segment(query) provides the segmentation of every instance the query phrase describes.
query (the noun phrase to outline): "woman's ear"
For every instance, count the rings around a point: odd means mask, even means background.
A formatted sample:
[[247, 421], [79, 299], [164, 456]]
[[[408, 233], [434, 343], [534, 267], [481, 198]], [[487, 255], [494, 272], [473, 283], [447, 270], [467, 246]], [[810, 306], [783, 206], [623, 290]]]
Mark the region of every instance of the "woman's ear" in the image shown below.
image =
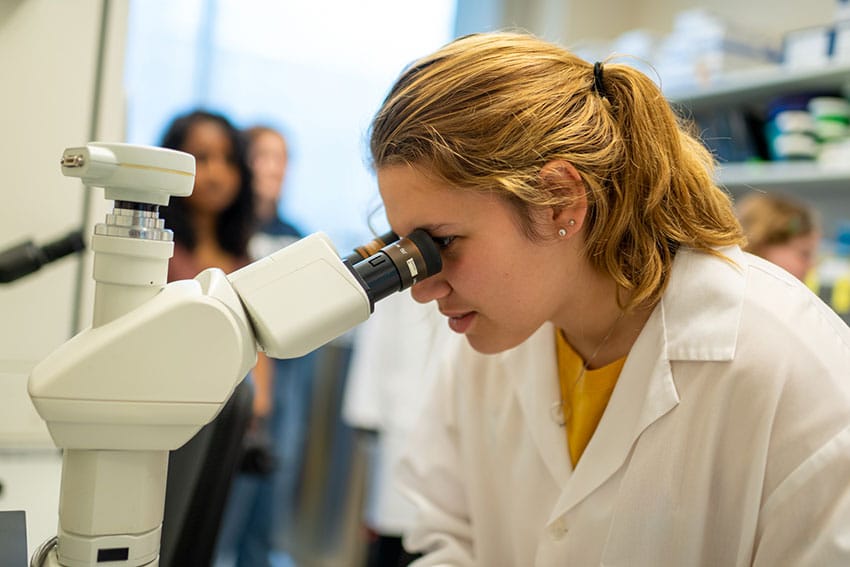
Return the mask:
[[550, 192], [555, 200], [559, 203], [551, 207], [551, 220], [553, 231], [559, 238], [565, 238], [574, 234], [582, 228], [587, 212], [587, 200], [586, 187], [578, 172], [574, 166], [565, 160], [554, 160], [547, 163], [541, 168], [540, 176], [544, 190]]

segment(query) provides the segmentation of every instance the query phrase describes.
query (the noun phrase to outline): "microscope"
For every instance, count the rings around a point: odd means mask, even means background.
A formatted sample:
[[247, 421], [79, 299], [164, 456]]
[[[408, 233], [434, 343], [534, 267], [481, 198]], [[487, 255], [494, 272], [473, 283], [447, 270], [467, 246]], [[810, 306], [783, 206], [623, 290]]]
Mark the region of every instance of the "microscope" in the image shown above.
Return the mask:
[[31, 559], [31, 566], [87, 567], [97, 565], [147, 567], [158, 566], [169, 450], [180, 448], [217, 415], [254, 364], [258, 349], [275, 358], [291, 358], [309, 353], [369, 318], [377, 301], [441, 270], [439, 248], [422, 229], [381, 247], [365, 245], [355, 254], [342, 259], [325, 233], [314, 233], [231, 274], [209, 268], [192, 279], [165, 284], [174, 238], [157, 212], [172, 197], [187, 197], [193, 189], [195, 166], [193, 155], [167, 149], [118, 143], [91, 143], [64, 150], [61, 163], [63, 175], [80, 178], [85, 186], [102, 187], [115, 208], [92, 234], [95, 288], [92, 325], [63, 344], [34, 368], [27, 383], [31, 399], [63, 456], [57, 537], [45, 542]]

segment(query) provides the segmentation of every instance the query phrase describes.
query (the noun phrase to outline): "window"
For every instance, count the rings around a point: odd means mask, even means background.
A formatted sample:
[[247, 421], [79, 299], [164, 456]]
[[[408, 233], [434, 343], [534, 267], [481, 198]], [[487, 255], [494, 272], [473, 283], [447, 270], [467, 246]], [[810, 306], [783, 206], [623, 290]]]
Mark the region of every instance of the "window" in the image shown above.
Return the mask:
[[[369, 212], [379, 205], [376, 181], [368, 166], [367, 132], [370, 121], [390, 86], [406, 64], [452, 40], [456, 0], [366, 0], [359, 2], [328, 0], [289, 2], [269, 0], [137, 0], [131, 4], [126, 67], [128, 143], [157, 144], [172, 116], [199, 106], [224, 113], [242, 128], [260, 122], [281, 128], [290, 140], [291, 156], [282, 205], [285, 215], [307, 233], [322, 230], [332, 238], [341, 254], [372, 237], [367, 223]], [[382, 214], [374, 216], [375, 229], [381, 232], [387, 227]]]

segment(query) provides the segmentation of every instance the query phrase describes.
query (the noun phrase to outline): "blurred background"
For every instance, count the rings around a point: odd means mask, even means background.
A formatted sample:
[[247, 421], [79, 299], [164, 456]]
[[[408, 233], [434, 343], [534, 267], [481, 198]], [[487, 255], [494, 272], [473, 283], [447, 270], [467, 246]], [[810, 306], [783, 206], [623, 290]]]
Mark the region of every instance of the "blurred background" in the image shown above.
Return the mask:
[[[366, 0], [357, 3], [339, 0], [0, 0], [0, 59], [6, 80], [0, 94], [2, 186], [0, 254], [29, 241], [42, 245], [79, 230], [84, 241], [111, 206], [100, 193], [62, 176], [58, 164], [63, 148], [97, 140], [157, 145], [168, 122], [177, 114], [200, 106], [226, 115], [240, 128], [260, 122], [279, 128], [287, 137], [290, 157], [281, 211], [306, 233], [323, 230], [343, 253], [386, 229], [374, 178], [366, 159], [366, 128], [391, 84], [406, 64], [462, 34], [507, 28], [528, 30], [572, 49], [592, 62], [620, 53], [658, 82], [669, 99], [691, 118], [721, 164], [717, 179], [736, 199], [752, 191], [788, 193], [813, 207], [821, 226], [817, 261], [805, 281], [845, 318], [850, 314], [850, 108], [846, 97], [850, 71], [850, 5], [839, 0], [811, 0], [807, 2], [648, 0]], [[26, 510], [29, 550], [55, 533], [61, 461], [26, 394], [26, 378], [32, 366], [90, 322], [93, 286], [89, 252], [69, 256], [15, 281], [0, 283], [0, 510]], [[352, 353], [351, 337], [344, 337], [326, 351], [316, 368], [295, 553], [302, 565], [357, 565], [362, 559], [367, 536], [359, 525], [369, 461], [356, 449], [355, 432], [340, 419], [348, 362]]]

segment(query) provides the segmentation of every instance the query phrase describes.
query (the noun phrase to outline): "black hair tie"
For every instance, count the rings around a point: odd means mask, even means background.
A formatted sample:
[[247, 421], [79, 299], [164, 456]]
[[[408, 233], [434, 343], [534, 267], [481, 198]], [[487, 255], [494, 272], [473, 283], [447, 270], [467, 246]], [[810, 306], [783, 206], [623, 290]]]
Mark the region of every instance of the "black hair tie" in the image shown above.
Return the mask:
[[602, 98], [606, 98], [605, 88], [603, 82], [603, 64], [598, 61], [594, 63], [593, 71], [594, 75], [594, 83], [593, 87], [597, 94]]

